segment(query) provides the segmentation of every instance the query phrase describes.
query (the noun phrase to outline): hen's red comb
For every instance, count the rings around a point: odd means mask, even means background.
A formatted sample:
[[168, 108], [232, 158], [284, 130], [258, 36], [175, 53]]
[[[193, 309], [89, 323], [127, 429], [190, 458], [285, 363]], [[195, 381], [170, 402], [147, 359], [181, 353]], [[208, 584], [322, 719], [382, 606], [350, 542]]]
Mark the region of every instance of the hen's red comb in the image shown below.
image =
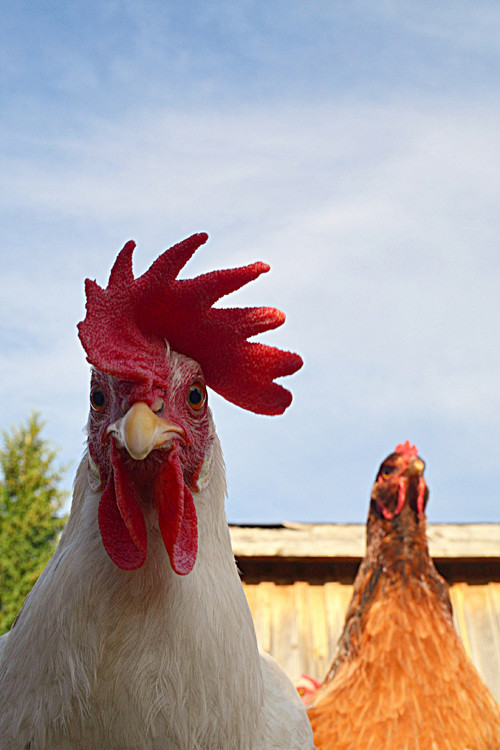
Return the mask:
[[274, 382], [275, 378], [292, 374], [303, 365], [299, 355], [262, 344], [246, 341], [249, 337], [284, 324], [285, 315], [277, 309], [264, 307], [223, 309], [213, 308], [213, 304], [223, 296], [238, 289], [270, 269], [265, 263], [256, 263], [240, 268], [215, 271], [187, 280], [175, 278], [198, 247], [209, 239], [205, 233], [194, 235], [164, 252], [143, 275], [135, 280], [132, 268], [133, 241], [127, 242], [114, 263], [106, 290], [93, 281], [86, 280], [86, 318], [78, 326], [80, 339], [86, 351], [88, 361], [102, 371], [117, 377], [138, 381], [150, 387], [156, 377], [165, 376], [166, 360], [165, 339], [172, 349], [197, 361], [202, 368], [207, 384], [228, 400], [246, 409], [259, 413], [272, 415], [282, 413], [291, 403], [292, 397], [289, 391]]
[[397, 445], [394, 452], [402, 455], [406, 457], [410, 461], [417, 457], [418, 453], [418, 449], [415, 445], [411, 445], [411, 444], [408, 440], [403, 443]]

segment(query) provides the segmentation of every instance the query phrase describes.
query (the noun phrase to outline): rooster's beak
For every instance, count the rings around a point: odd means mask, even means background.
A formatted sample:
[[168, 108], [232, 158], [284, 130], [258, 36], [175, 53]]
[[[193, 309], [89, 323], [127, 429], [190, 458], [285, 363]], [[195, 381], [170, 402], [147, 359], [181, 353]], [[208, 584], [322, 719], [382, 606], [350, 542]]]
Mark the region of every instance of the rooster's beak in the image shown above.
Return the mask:
[[116, 438], [118, 447], [124, 447], [133, 459], [142, 460], [148, 456], [151, 451], [164, 445], [178, 435], [185, 441], [186, 434], [182, 427], [175, 425], [160, 417], [144, 402], [135, 402], [124, 416], [109, 426], [107, 432], [113, 434]]

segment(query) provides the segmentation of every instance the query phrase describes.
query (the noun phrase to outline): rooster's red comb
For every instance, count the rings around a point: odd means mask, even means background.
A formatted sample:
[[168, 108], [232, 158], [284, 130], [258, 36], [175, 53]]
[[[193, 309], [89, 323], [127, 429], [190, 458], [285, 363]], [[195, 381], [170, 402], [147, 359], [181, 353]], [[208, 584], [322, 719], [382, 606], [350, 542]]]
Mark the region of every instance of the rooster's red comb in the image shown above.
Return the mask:
[[270, 269], [265, 263], [255, 263], [244, 267], [216, 271], [183, 281], [175, 278], [198, 247], [208, 239], [207, 234], [196, 234], [164, 252], [141, 277], [134, 278], [132, 267], [133, 241], [128, 242], [119, 254], [112, 269], [107, 288], [103, 289], [94, 281], [86, 280], [86, 318], [78, 326], [80, 339], [86, 351], [88, 361], [102, 371], [117, 377], [138, 381], [150, 386], [156, 377], [165, 374], [166, 360], [165, 339], [172, 349], [197, 361], [202, 368], [207, 384], [228, 400], [246, 409], [263, 414], [280, 414], [288, 407], [292, 399], [290, 392], [274, 382], [275, 378], [292, 374], [302, 366], [302, 360], [299, 355], [259, 343], [246, 341], [248, 337], [282, 325], [286, 317], [278, 309], [264, 307], [221, 309], [214, 308], [213, 304], [223, 296], [238, 289]]

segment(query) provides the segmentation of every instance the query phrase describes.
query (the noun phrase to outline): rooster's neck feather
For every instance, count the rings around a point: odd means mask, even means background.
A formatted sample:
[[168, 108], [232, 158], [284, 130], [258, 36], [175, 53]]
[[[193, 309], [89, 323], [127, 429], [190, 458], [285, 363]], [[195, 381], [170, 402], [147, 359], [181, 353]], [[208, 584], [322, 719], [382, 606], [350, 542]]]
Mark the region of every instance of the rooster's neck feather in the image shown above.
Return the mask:
[[[113, 564], [103, 548], [96, 520], [100, 494], [90, 489], [87, 456], [77, 472], [72, 512], [56, 553], [29, 596], [24, 609], [9, 636], [9, 674], [0, 675], [14, 707], [22, 704], [15, 696], [25, 695], [26, 673], [38, 688], [23, 699], [21, 714], [15, 717], [0, 703], [0, 736], [8, 736], [11, 731], [36, 737], [33, 747], [46, 747], [46, 736], [54, 731], [74, 740], [72, 747], [80, 749], [77, 738], [94, 736], [94, 748], [152, 748], [154, 736], [169, 736], [172, 748], [201, 748], [200, 738], [212, 738], [210, 747], [223, 747], [230, 736], [234, 747], [251, 750], [257, 747], [262, 718], [263, 684], [254, 629], [234, 561], [224, 511], [225, 475], [219, 442], [215, 439], [211, 481], [196, 497], [200, 543], [198, 559], [189, 576], [177, 576], [171, 569], [158, 529], [149, 529], [150, 552], [143, 567], [135, 571], [121, 571]], [[32, 645], [30, 664], [26, 664], [23, 649], [28, 637]], [[113, 716], [104, 707], [113, 705]], [[32, 623], [44, 623], [34, 631]], [[52, 749], [63, 747], [54, 742]]]

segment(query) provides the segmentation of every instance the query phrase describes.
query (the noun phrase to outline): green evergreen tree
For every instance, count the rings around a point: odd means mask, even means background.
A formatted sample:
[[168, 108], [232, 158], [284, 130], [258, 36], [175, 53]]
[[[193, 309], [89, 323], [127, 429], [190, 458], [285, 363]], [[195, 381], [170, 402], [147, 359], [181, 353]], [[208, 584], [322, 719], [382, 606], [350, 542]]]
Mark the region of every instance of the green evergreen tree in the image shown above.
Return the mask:
[[40, 435], [44, 424], [36, 411], [29, 418], [26, 425], [11, 428], [10, 432], [3, 431], [3, 445], [0, 449], [0, 466], [2, 474], [0, 478], [0, 633], [8, 630], [31, 589], [53, 553], [66, 519], [57, 515], [68, 495], [57, 487], [67, 467], [55, 468], [54, 462], [58, 452]]

